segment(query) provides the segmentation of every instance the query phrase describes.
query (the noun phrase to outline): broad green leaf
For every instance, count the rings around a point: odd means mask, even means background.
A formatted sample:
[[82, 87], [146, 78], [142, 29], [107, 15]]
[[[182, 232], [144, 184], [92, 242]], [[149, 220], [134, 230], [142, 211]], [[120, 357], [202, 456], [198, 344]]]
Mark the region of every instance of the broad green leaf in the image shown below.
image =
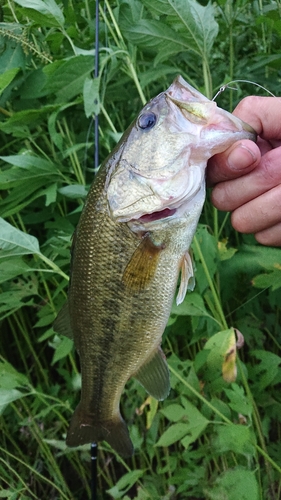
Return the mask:
[[228, 378], [225, 373], [224, 379], [229, 382], [235, 380], [236, 376], [236, 369], [235, 365], [236, 353], [236, 340], [233, 327], [229, 329], [219, 332], [212, 336], [206, 343], [204, 349], [210, 350], [207, 358], [207, 362], [208, 366], [212, 369], [219, 370], [224, 370], [225, 363], [230, 362], [229, 357], [235, 355], [231, 360], [231, 367], [228, 367]]
[[272, 291], [273, 291], [281, 287], [281, 264], [278, 264], [279, 268], [275, 269], [270, 273], [266, 273], [260, 274], [254, 277], [252, 281], [253, 285], [257, 288], [261, 288], [263, 289], [271, 287]]
[[43, 90], [47, 93], [54, 93], [56, 96], [56, 102], [62, 103], [67, 102], [76, 96], [82, 94], [85, 80], [89, 76], [93, 69], [93, 58], [90, 56], [86, 56], [78, 55], [80, 56], [75, 56], [63, 61], [53, 69], [48, 66], [44, 70], [47, 77], [47, 81]]
[[218, 33], [218, 25], [215, 19], [215, 7], [210, 2], [205, 6], [200, 5], [200, 3], [195, 0], [189, 0], [185, 2], [181, 0], [154, 0], [153, 2], [149, 2], [149, 0], [144, 0], [144, 2], [148, 8], [162, 14], [167, 14], [170, 21], [184, 37], [189, 41], [190, 48], [201, 54], [203, 58], [207, 57], [211, 50], [215, 39]]
[[11, 68], [4, 73], [0, 75], [0, 94], [4, 91], [13, 80], [20, 70], [20, 68]]
[[156, 444], [156, 446], [169, 446], [179, 441], [185, 436], [187, 435], [190, 429], [188, 424], [186, 423], [176, 423], [172, 425], [166, 430], [165, 430]]
[[[37, 156], [24, 153], [24, 154], [8, 156], [0, 156], [1, 159], [7, 163], [24, 169], [31, 170], [35, 166], [38, 176], [42, 173], [53, 172], [58, 172], [56, 165], [51, 161]], [[46, 172], [40, 172], [44, 170]], [[23, 175], [22, 171], [20, 175]]]
[[0, 32], [2, 36], [0, 39], [5, 40], [4, 46], [0, 52], [0, 74], [3, 75], [9, 71], [15, 69], [15, 68], [24, 70], [26, 65], [26, 58], [24, 54], [23, 49], [20, 43], [15, 43], [14, 36], [19, 38], [22, 34], [22, 27], [17, 23], [0, 23]]
[[16, 258], [9, 258], [10, 259], [6, 259], [0, 260], [0, 284], [12, 279], [18, 276], [27, 272], [30, 272], [31, 270], [30, 266], [23, 261], [23, 259], [15, 257]]
[[11, 390], [17, 387], [24, 386], [28, 386], [28, 381], [27, 377], [23, 374], [16, 371], [12, 365], [6, 361], [2, 361], [4, 362], [0, 362], [0, 388], [6, 389], [7, 390]]
[[0, 259], [10, 256], [15, 256], [31, 254], [39, 254], [40, 252], [38, 240], [34, 237], [14, 227], [3, 219], [0, 217]]
[[200, 294], [195, 293], [188, 293], [182, 303], [178, 305], [174, 302], [171, 310], [171, 314], [174, 314], [178, 316], [210, 316], [206, 309], [202, 298]]
[[119, 499], [123, 498], [125, 493], [134, 486], [135, 483], [143, 476], [144, 472], [145, 471], [141, 470], [136, 469], [136, 470], [131, 471], [123, 475], [116, 484], [115, 486], [108, 490], [106, 491], [115, 499]]
[[205, 490], [206, 495], [206, 499], [213, 500], [223, 499], [232, 500], [260, 500], [259, 486], [255, 477], [255, 473], [251, 471], [237, 468], [236, 470], [228, 470], [218, 477], [214, 485]]
[[96, 78], [94, 79], [90, 77], [86, 77], [84, 84], [83, 92], [84, 106], [85, 113], [88, 118], [94, 114], [99, 114], [100, 106], [99, 90], [100, 82], [100, 78]]
[[170, 404], [165, 408], [161, 409], [161, 413], [169, 420], [173, 422], [176, 422], [183, 419], [187, 416], [187, 412], [186, 411], [181, 405], [177, 404]]
[[219, 453], [224, 453], [230, 451], [237, 453], [254, 456], [255, 450], [252, 434], [249, 428], [244, 425], [232, 424], [230, 425], [217, 426], [216, 430], [217, 434], [216, 440], [214, 441], [214, 445], [217, 449]]
[[16, 389], [9, 389], [1, 388], [0, 386], [0, 415], [2, 414], [5, 409], [7, 405], [25, 396], [26, 394]]
[[30, 11], [29, 16], [47, 26], [64, 26], [64, 17], [62, 12], [55, 1], [56, 0], [15, 0], [15, 4], [16, 3], [21, 6]]
[[157, 64], [161, 61], [166, 60], [173, 54], [189, 50], [189, 47], [185, 40], [166, 24], [159, 21], [141, 19], [135, 24], [128, 23], [124, 20], [121, 24], [122, 30], [125, 35], [134, 46], [135, 44], [157, 52]]
[[16, 137], [20, 137], [24, 139], [30, 134], [29, 127], [33, 130], [38, 124], [40, 122], [45, 119], [49, 112], [54, 110], [55, 106], [51, 104], [52, 105], [46, 106], [39, 109], [30, 109], [16, 112], [10, 117], [6, 120], [0, 123], [0, 130], [6, 133], [11, 133]]
[[63, 187], [58, 189], [58, 192], [70, 199], [85, 198], [87, 194], [87, 190], [86, 190], [85, 186], [78, 184], [71, 184], [73, 185], [65, 186]]
[[[197, 439], [204, 430], [209, 422], [199, 411], [195, 406], [183, 397], [182, 396], [183, 410], [185, 411], [179, 410], [179, 416], [183, 416], [185, 412], [185, 422], [178, 422], [170, 426], [161, 436], [155, 446], [168, 446], [180, 440], [184, 447], [188, 447], [193, 442]], [[175, 405], [171, 410], [170, 415], [174, 420], [176, 418]], [[169, 412], [168, 407], [164, 411]]]

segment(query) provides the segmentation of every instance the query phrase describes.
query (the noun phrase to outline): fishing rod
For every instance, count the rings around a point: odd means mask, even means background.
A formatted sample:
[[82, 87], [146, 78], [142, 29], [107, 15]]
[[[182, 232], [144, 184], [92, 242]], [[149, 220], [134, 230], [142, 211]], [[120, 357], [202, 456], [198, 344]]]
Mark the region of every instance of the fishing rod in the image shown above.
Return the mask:
[[[97, 465], [98, 447], [97, 443], [92, 442], [90, 451], [91, 455], [91, 500], [97, 500]], [[98, 78], [99, 74], [99, 0], [96, 0], [95, 19], [95, 53], [94, 74], [94, 78]], [[96, 174], [99, 164], [99, 119], [98, 114], [95, 114], [94, 121], [94, 170]]]

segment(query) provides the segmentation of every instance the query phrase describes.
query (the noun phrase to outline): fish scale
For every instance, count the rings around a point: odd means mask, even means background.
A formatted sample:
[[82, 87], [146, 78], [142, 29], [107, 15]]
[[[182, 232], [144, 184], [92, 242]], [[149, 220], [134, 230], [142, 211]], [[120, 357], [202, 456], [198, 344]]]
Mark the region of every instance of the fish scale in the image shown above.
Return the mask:
[[188, 251], [195, 231], [205, 198], [204, 172], [208, 158], [213, 154], [222, 151], [237, 140], [245, 138], [254, 139], [254, 131], [240, 120], [221, 109], [178, 77], [166, 92], [162, 93], [147, 104], [100, 169], [89, 191], [73, 241], [70, 284], [67, 301], [54, 323], [54, 331], [73, 338], [80, 357], [82, 378], [81, 399], [72, 417], [66, 441], [70, 447], [105, 439], [120, 455], [130, 456], [133, 450], [127, 427], [120, 414], [120, 398], [125, 385], [131, 376], [136, 377], [150, 395], [160, 400], [167, 396], [170, 388], [168, 366], [160, 346], [163, 332], [167, 323], [180, 272], [181, 280], [176, 303], [182, 302], [193, 274], [191, 261]]

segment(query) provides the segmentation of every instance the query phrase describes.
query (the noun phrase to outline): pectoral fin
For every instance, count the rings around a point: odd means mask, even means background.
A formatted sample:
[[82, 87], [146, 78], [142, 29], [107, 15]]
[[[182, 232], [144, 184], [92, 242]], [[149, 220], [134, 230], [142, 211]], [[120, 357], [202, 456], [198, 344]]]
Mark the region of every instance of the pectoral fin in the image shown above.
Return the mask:
[[163, 246], [154, 244], [151, 240], [148, 234], [143, 238], [126, 267], [122, 279], [123, 283], [129, 288], [134, 291], [137, 291], [145, 289], [155, 274], [160, 254], [163, 249]]
[[188, 251], [184, 254], [183, 259], [181, 265], [181, 278], [180, 285], [176, 299], [176, 304], [178, 305], [183, 302], [185, 296], [188, 289], [193, 290], [195, 285], [194, 275], [192, 261], [191, 257], [189, 252]]
[[161, 348], [159, 347], [148, 361], [144, 364], [141, 367], [138, 371], [134, 376], [141, 384], [151, 396], [158, 400], [163, 400], [168, 396], [170, 389], [170, 382], [169, 371], [165, 356]]
[[55, 332], [65, 336], [73, 340], [73, 334], [70, 322], [70, 318], [68, 301], [66, 301], [62, 308], [59, 312], [53, 324], [53, 329]]

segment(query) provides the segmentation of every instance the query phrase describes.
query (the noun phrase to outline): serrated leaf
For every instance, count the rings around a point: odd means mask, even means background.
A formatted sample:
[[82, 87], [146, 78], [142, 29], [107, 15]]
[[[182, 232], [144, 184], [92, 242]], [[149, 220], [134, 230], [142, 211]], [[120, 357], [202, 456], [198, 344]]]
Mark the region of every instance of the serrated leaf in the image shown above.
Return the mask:
[[207, 498], [211, 500], [223, 499], [232, 500], [258, 500], [261, 498], [259, 492], [259, 487], [255, 477], [255, 473], [241, 468], [236, 470], [228, 470], [218, 477], [215, 483], [208, 491]]
[[[196, 440], [206, 427], [209, 422], [200, 412], [195, 406], [183, 397], [182, 400], [183, 407], [184, 412], [179, 411], [180, 416], [185, 416], [186, 422], [184, 423], [178, 422], [170, 426], [162, 435], [159, 440], [156, 444], [156, 446], [169, 446], [174, 443], [180, 440], [183, 446], [187, 448], [190, 444]], [[174, 419], [175, 417], [175, 408], [173, 408], [171, 412]], [[167, 406], [166, 410], [169, 411]]]
[[260, 360], [260, 363], [255, 365], [256, 366], [251, 367], [250, 372], [251, 377], [253, 378], [257, 386], [258, 391], [262, 391], [272, 383], [280, 370], [281, 358], [275, 354], [271, 352], [259, 350], [254, 350], [250, 353]]
[[245, 455], [249, 455], [254, 456], [255, 452], [255, 448], [252, 439], [252, 435], [250, 430], [246, 425], [230, 424], [232, 425], [220, 426], [217, 427], [217, 437], [214, 443], [219, 453], [224, 453], [228, 451]]
[[252, 404], [251, 403], [246, 395], [245, 395], [243, 387], [238, 386], [237, 384], [233, 383], [231, 387], [231, 389], [225, 388], [224, 391], [228, 397], [230, 402], [229, 403], [229, 407], [231, 408], [238, 413], [239, 413], [245, 416], [250, 416], [253, 410]]
[[40, 254], [39, 244], [37, 238], [26, 233], [14, 227], [3, 219], [0, 217], [0, 259], [5, 257], [11, 256], [15, 256], [31, 254]]

